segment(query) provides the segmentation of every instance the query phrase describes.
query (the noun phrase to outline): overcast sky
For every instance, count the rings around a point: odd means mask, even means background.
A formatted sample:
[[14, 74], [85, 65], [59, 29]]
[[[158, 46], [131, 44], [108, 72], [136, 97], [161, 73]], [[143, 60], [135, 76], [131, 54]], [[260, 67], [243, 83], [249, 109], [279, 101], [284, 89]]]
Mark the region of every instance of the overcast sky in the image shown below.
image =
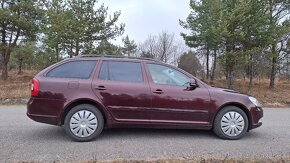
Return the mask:
[[175, 33], [176, 40], [183, 40], [180, 36], [180, 32], [185, 31], [179, 24], [179, 19], [185, 20], [189, 13], [189, 0], [100, 0], [99, 4], [103, 3], [109, 7], [109, 12], [112, 16], [113, 11], [121, 11], [121, 15], [118, 22], [121, 23], [125, 23], [125, 32], [123, 36], [117, 38], [116, 41], [117, 44], [121, 44], [121, 38], [128, 34], [129, 38], [135, 40], [135, 42], [140, 43], [146, 39], [148, 35], [156, 35], [163, 30], [165, 30], [171, 33]]

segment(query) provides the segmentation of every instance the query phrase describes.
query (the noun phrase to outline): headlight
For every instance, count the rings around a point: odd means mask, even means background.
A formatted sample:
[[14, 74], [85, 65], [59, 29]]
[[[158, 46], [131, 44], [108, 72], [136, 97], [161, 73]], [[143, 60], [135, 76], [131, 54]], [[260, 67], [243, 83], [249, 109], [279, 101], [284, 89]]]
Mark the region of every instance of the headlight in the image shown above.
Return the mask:
[[261, 107], [261, 105], [258, 100], [254, 97], [251, 97], [250, 95], [249, 99], [252, 103], [258, 107]]

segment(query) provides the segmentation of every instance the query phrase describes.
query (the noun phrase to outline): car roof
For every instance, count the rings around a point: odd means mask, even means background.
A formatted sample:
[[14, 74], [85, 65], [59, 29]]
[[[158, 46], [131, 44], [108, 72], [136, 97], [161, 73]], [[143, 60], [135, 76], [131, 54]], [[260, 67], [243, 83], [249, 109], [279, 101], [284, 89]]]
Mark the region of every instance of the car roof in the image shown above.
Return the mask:
[[83, 60], [100, 60], [98, 59], [103, 60], [114, 60], [131, 61], [148, 61], [162, 63], [161, 61], [154, 59], [150, 58], [138, 57], [125, 56], [113, 55], [80, 55], [75, 57], [72, 59]]

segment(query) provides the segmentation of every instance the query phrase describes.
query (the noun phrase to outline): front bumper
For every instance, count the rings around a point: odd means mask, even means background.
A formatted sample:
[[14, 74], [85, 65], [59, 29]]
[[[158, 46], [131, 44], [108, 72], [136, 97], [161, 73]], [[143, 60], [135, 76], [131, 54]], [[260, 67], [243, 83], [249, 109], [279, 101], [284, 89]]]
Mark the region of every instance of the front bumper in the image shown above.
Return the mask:
[[257, 124], [253, 124], [251, 129], [254, 129], [260, 127], [262, 124], [262, 122], [258, 122]]
[[251, 109], [252, 119], [252, 124], [250, 128], [250, 130], [253, 129], [260, 127], [262, 124], [261, 120], [264, 115], [263, 109], [260, 107], [254, 107]]

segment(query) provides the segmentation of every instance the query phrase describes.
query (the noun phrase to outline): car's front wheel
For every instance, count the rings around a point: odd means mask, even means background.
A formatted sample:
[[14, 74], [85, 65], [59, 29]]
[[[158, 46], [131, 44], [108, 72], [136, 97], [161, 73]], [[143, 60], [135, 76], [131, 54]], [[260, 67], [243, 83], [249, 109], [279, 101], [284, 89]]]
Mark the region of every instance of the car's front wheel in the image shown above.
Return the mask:
[[234, 140], [239, 139], [244, 136], [248, 129], [248, 120], [247, 116], [244, 111], [239, 108], [235, 106], [227, 106], [217, 113], [214, 123], [213, 131], [214, 131], [216, 135], [220, 137], [220, 138]]
[[94, 139], [102, 132], [104, 124], [104, 120], [101, 112], [94, 106], [87, 104], [82, 104], [72, 108], [65, 117], [64, 126], [66, 133], [73, 139], [77, 141], [89, 141]]

